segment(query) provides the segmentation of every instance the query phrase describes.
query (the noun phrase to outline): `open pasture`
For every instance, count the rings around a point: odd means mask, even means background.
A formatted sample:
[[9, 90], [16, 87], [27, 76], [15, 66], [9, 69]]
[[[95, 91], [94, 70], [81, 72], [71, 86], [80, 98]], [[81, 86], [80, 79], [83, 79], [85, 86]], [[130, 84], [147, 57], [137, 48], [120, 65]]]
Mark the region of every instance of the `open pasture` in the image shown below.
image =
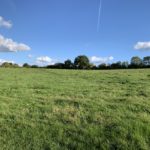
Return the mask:
[[134, 150], [141, 149], [150, 150], [150, 69], [132, 70], [119, 70], [97, 71], [59, 70], [37, 69], [13, 69], [1, 68], [0, 71], [0, 149], [8, 150], [29, 150], [70, 149], [130, 149]]

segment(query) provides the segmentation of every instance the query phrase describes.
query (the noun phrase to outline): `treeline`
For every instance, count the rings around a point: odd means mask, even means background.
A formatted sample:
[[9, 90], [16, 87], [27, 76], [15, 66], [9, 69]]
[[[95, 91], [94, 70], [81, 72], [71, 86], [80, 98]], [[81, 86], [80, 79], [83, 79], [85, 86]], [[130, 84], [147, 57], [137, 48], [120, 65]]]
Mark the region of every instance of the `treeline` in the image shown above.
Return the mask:
[[144, 57], [142, 60], [140, 57], [136, 56], [132, 57], [130, 62], [126, 61], [121, 62], [121, 61], [116, 62], [111, 64], [102, 63], [98, 65], [93, 65], [95, 64], [90, 63], [90, 61], [88, 57], [84, 55], [80, 55], [82, 56], [77, 56], [74, 61], [73, 63], [72, 61], [68, 59], [69, 60], [64, 61], [64, 63], [55, 63], [57, 64], [47, 66], [47, 68], [65, 69], [94, 69], [92, 70], [101, 69], [125, 69], [134, 68], [132, 69], [137, 68], [150, 68], [150, 56]]
[[[98, 65], [93, 65], [95, 64], [90, 63], [90, 61], [88, 57], [84, 55], [80, 55], [75, 58], [74, 62], [73, 62], [69, 59], [65, 61], [63, 62], [65, 63], [57, 63], [53, 65], [50, 65], [42, 67], [35, 65], [30, 65], [27, 63], [23, 64], [23, 66], [22, 67], [27, 68], [42, 68], [59, 69], [87, 69], [91, 70], [104, 69], [125, 69], [146, 68], [150, 68], [150, 56], [147, 56], [142, 59], [141, 58], [136, 56], [132, 57], [130, 62], [126, 61], [121, 62], [121, 61], [116, 62], [111, 64], [102, 63]], [[2, 64], [1, 63], [1, 67], [12, 68], [16, 68], [20, 67], [18, 64], [15, 64], [6, 62]]]

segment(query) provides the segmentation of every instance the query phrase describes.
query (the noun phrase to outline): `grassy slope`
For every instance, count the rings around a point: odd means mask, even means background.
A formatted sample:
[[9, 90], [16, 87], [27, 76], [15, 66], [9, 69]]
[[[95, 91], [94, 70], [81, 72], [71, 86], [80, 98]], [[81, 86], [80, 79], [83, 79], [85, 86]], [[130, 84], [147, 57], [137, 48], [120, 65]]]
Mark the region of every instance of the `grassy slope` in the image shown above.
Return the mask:
[[35, 150], [42, 149], [46, 150], [50, 149], [150, 149], [150, 70], [132, 70], [100, 71], [77, 71], [33, 69], [0, 69], [0, 149], [22, 150], [35, 149]]

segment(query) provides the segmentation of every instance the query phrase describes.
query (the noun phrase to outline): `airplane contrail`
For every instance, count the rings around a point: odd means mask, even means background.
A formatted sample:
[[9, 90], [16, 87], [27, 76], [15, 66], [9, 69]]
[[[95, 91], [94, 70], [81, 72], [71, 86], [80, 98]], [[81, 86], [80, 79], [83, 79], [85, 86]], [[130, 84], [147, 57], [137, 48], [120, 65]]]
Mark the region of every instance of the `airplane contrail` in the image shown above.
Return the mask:
[[98, 17], [97, 30], [98, 33], [99, 31], [101, 18], [101, 14], [102, 4], [102, 0], [100, 0], [99, 10]]

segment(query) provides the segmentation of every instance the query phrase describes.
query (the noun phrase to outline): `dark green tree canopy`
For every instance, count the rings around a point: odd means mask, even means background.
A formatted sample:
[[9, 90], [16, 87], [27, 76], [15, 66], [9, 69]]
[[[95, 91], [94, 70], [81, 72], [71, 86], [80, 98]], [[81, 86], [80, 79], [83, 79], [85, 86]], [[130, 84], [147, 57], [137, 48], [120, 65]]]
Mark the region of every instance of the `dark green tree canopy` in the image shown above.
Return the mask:
[[146, 56], [148, 57], [144, 57], [143, 60], [143, 64], [146, 66], [150, 66], [150, 56]]
[[79, 55], [81, 56], [77, 56], [74, 61], [74, 64], [77, 69], [88, 69], [88, 68], [90, 64], [90, 62], [87, 56], [83, 55]]
[[128, 68], [129, 64], [128, 61], [124, 61], [123, 63], [122, 61], [122, 68]]
[[73, 64], [71, 60], [69, 59], [64, 62], [64, 66], [66, 69], [70, 69], [73, 68]]
[[137, 56], [135, 56], [131, 58], [131, 65], [136, 66], [141, 66], [142, 64], [142, 59]]
[[106, 69], [107, 68], [107, 64], [105, 63], [103, 63], [97, 66], [99, 67], [97, 68], [102, 69]]
[[27, 63], [25, 63], [24, 62], [23, 67], [28, 68], [31, 66]]
[[[93, 70], [102, 69], [123, 69], [146, 68], [150, 68], [150, 56], [146, 56], [141, 59], [140, 57], [136, 56], [132, 57], [130, 63], [127, 62], [129, 61], [121, 61], [110, 63], [92, 64], [87, 56], [83, 55], [80, 55], [75, 58], [74, 62], [73, 62], [69, 59], [66, 60], [62, 63], [57, 63], [45, 66], [31, 65], [27, 64], [29, 63], [24, 63], [22, 67], [23, 67], [26, 68], [43, 68], [60, 69], [89, 69]], [[17, 64], [16, 64], [9, 62], [2, 62], [4, 63], [0, 63], [0, 67], [11, 68], [16, 68], [21, 67]]]

